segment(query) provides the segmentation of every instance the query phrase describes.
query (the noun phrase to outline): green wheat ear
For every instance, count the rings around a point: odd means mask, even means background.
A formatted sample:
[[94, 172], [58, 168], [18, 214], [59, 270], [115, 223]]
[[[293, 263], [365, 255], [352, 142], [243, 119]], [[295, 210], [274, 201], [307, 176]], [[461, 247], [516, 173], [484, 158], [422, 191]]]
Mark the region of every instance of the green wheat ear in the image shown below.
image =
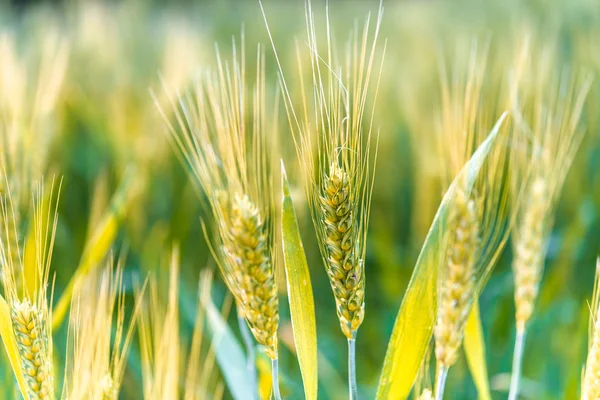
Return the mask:
[[325, 176], [320, 196], [322, 223], [324, 227], [325, 237], [324, 251], [326, 262], [325, 266], [333, 291], [336, 303], [336, 309], [342, 331], [350, 340], [353, 336], [353, 331], [357, 330], [364, 318], [364, 280], [363, 261], [360, 257], [360, 243], [359, 228], [357, 218], [359, 205], [351, 196], [350, 180], [346, 172], [335, 163], [331, 163], [329, 174]]
[[54, 399], [54, 381], [52, 363], [49, 350], [51, 343], [48, 339], [47, 330], [48, 322], [45, 312], [27, 299], [23, 301], [13, 301], [11, 308], [11, 319], [21, 361], [21, 366], [28, 388], [28, 395], [30, 399], [38, 400]]

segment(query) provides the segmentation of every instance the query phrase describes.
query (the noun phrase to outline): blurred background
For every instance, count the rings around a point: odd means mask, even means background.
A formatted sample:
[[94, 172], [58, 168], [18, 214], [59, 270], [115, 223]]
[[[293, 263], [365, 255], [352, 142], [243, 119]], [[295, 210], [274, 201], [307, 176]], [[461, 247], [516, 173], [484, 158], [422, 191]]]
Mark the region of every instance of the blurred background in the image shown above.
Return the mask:
[[[63, 177], [57, 236], [52, 265], [56, 275], [55, 292], [61, 294], [77, 266], [99, 203], [123, 192], [123, 184], [136, 189], [129, 191], [113, 248], [126, 249], [125, 282], [131, 294], [134, 278], [164, 267], [172, 243], [180, 243], [182, 259], [180, 295], [182, 341], [190, 341], [199, 272], [212, 262], [200, 224], [202, 211], [196, 190], [168, 142], [163, 121], [150, 94], [154, 91], [157, 103], [166, 104], [160, 80], [183, 92], [197, 74], [214, 62], [214, 45], [227, 55], [234, 37], [244, 29], [246, 49], [250, 61], [259, 42], [266, 46], [268, 86], [271, 93], [277, 93], [277, 69], [258, 1], [246, 1], [158, 2], [9, 2], [0, 7], [2, 112], [36, 120], [37, 133], [32, 136], [39, 150], [28, 155], [41, 173]], [[439, 111], [439, 59], [453, 55], [458, 44], [474, 39], [490, 42], [490, 71], [500, 71], [526, 31], [531, 32], [538, 41], [555, 47], [562, 66], [589, 71], [596, 76], [581, 120], [587, 134], [575, 160], [558, 207], [537, 308], [529, 329], [523, 369], [523, 397], [535, 399], [577, 399], [587, 347], [587, 328], [596, 257], [600, 252], [600, 63], [600, 3], [593, 0], [507, 1], [385, 1], [381, 37], [388, 41], [375, 117], [381, 136], [370, 223], [366, 265], [366, 316], [357, 340], [358, 379], [364, 398], [373, 398], [391, 330], [415, 261], [443, 192], [432, 121]], [[333, 298], [318, 251], [283, 110], [280, 117], [286, 165], [295, 190], [293, 194], [310, 267], [316, 304], [321, 376], [320, 399], [346, 398], [346, 344], [335, 315]], [[514, 313], [510, 245], [506, 248], [480, 299], [487, 351], [488, 368], [494, 398], [506, 398], [514, 338]], [[294, 43], [305, 43], [304, 3], [299, 1], [264, 1], [265, 12], [288, 79], [295, 77]], [[342, 40], [355, 23], [361, 24], [369, 11], [376, 15], [378, 2], [330, 2], [330, 21]], [[476, 399], [476, 393], [463, 356], [450, 372], [447, 393], [453, 399]], [[292, 353], [282, 344], [281, 357], [282, 391], [287, 399], [301, 398], [299, 369]], [[120, 398], [137, 399], [141, 389], [141, 375], [134, 345]], [[281, 336], [284, 343], [292, 339], [285, 293], [281, 293]], [[218, 277], [214, 285], [214, 298], [220, 303], [226, 290]], [[65, 326], [57, 334], [57, 347], [64, 346]], [[324, 3], [315, 0], [315, 13], [324, 14]], [[237, 332], [234, 315], [230, 325]]]

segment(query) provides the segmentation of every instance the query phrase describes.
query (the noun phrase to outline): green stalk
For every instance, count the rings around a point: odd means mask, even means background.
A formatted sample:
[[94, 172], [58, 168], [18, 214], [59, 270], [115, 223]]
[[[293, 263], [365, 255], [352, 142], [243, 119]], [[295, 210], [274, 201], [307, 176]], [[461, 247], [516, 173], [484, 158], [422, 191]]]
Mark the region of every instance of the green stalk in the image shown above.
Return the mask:
[[272, 359], [272, 386], [273, 396], [274, 400], [281, 400], [281, 396], [279, 386], [278, 362], [278, 359]]
[[515, 342], [511, 376], [511, 381], [509, 395], [508, 400], [516, 400], [518, 397], [519, 383], [520, 379], [523, 354], [524, 347], [526, 334], [526, 330], [523, 326], [523, 328], [517, 330]]
[[355, 347], [356, 335], [357, 331], [355, 329], [352, 333], [352, 338], [348, 340], [348, 372], [349, 390], [349, 394], [350, 400], [358, 400], [358, 391], [356, 377], [356, 366]]
[[446, 380], [448, 372], [448, 368], [442, 365], [441, 365], [438, 370], [437, 374], [437, 378], [435, 390], [435, 400], [442, 400], [443, 398], [445, 388]]
[[249, 378], [253, 388], [254, 398], [258, 399], [258, 390], [257, 377], [255, 363], [255, 351], [254, 342], [246, 321], [240, 311], [240, 307], [237, 307], [238, 312], [237, 317], [239, 328], [246, 348], [247, 366], [248, 373], [250, 378]]

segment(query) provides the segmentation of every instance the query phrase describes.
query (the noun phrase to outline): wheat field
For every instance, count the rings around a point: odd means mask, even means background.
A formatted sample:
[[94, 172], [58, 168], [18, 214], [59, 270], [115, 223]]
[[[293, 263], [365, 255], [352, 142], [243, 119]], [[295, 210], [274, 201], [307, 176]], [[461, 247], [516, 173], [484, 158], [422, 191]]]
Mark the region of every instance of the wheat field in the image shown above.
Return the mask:
[[600, 260], [600, 5], [596, 0], [504, 1], [226, 1], [214, 2], [99, 2], [1, 3], [0, 12], [0, 399], [134, 400], [359, 399], [600, 399]]

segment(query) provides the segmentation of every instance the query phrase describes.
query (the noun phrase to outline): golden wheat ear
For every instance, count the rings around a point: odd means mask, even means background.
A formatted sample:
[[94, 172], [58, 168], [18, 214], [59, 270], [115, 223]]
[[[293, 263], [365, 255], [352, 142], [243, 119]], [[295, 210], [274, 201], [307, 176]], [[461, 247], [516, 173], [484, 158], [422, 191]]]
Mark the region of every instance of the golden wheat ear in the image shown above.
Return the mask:
[[[13, 369], [20, 368], [15, 371], [23, 397], [31, 399], [53, 399], [55, 394], [52, 352], [51, 311], [52, 292], [48, 293], [49, 283], [49, 274], [57, 222], [57, 209], [60, 193], [60, 182], [55, 189], [55, 181], [51, 182], [50, 194], [46, 197], [43, 182], [37, 184], [31, 196], [33, 200], [30, 219], [32, 226], [31, 233], [26, 240], [23, 251], [18, 246], [14, 247], [9, 243], [1, 242], [1, 254], [7, 310], [2, 316], [8, 320], [2, 322], [12, 327], [11, 332], [2, 332], [3, 340], [8, 352], [16, 350], [17, 359], [12, 364]], [[18, 229], [10, 224], [9, 213], [15, 212], [10, 191], [2, 200], [1, 208], [4, 226], [2, 228], [5, 232]], [[21, 289], [17, 283], [17, 275], [21, 278]], [[15, 265], [13, 260], [19, 260], [19, 264]]]
[[[167, 124], [170, 139], [183, 162], [188, 165], [195, 182], [205, 194], [206, 213], [211, 216], [208, 224], [203, 226], [207, 240], [229, 290], [234, 295], [239, 312], [245, 321], [242, 325], [243, 333], [249, 328], [256, 341], [265, 347], [267, 355], [276, 363], [278, 355], [279, 300], [274, 270], [277, 262], [277, 253], [274, 249], [276, 212], [274, 202], [273, 182], [276, 170], [277, 150], [276, 145], [277, 107], [267, 105], [264, 50], [258, 45], [255, 76], [253, 82], [248, 82], [243, 36], [241, 51], [234, 45], [231, 59], [223, 58], [217, 49], [217, 66], [205, 71], [195, 84], [194, 88], [184, 96], [170, 96], [170, 110], [159, 108]], [[249, 344], [249, 352], [253, 352], [254, 344]], [[173, 114], [174, 124], [168, 112]]]
[[[305, 190], [322, 258], [334, 296], [341, 331], [348, 340], [350, 396], [356, 399], [357, 393], [354, 359], [356, 334], [365, 317], [365, 269], [366, 243], [378, 139], [373, 137], [373, 117], [385, 49], [380, 49], [377, 43], [383, 8], [381, 3], [375, 24], [368, 16], [363, 26], [350, 32], [345, 54], [338, 58], [332, 43], [332, 33], [329, 18], [329, 5], [326, 9], [326, 40], [322, 42], [319, 36], [311, 1], [305, 1], [305, 14], [307, 33], [306, 44], [297, 44], [297, 51], [300, 88], [298, 100], [292, 98], [283, 70], [279, 64], [285, 106], [303, 176]], [[272, 37], [269, 33], [278, 63], [279, 59]]]

